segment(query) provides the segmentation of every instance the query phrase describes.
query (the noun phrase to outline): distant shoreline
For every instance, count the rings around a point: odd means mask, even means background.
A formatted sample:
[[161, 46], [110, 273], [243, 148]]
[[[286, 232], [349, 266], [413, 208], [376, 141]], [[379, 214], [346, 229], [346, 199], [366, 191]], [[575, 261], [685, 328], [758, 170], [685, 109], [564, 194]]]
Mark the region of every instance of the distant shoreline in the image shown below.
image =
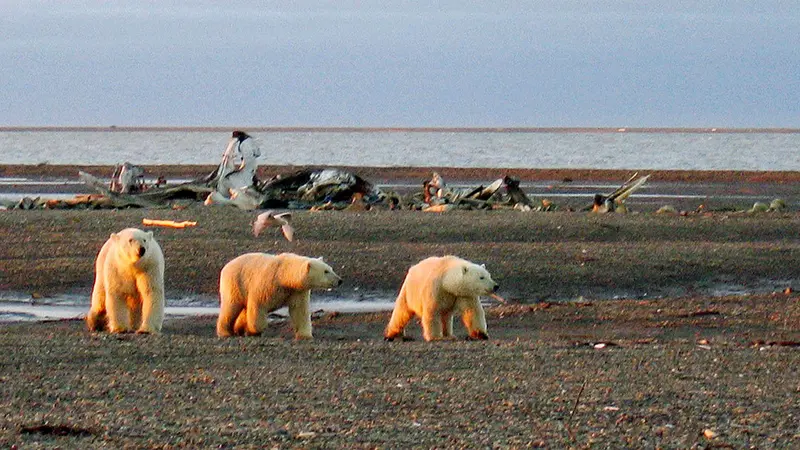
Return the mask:
[[771, 128], [751, 127], [735, 128], [713, 127], [573, 127], [323, 127], [301, 126], [248, 126], [242, 125], [220, 126], [112, 126], [0, 126], [0, 132], [226, 132], [237, 129], [260, 133], [277, 132], [353, 133], [360, 132], [368, 133], [379, 132], [430, 132], [469, 133], [659, 133], [695, 133], [699, 134], [712, 133], [776, 133], [789, 134], [800, 133], [800, 128]]
[[[428, 167], [401, 166], [293, 165], [273, 165], [261, 164], [258, 170], [259, 179], [268, 179], [277, 174], [283, 174], [311, 168], [335, 168], [355, 173], [375, 183], [406, 182], [420, 183], [434, 171], [438, 172], [449, 182], [483, 182], [511, 175], [525, 181], [550, 181], [557, 180], [622, 182], [635, 172], [651, 174], [652, 181], [682, 183], [772, 183], [780, 185], [800, 184], [800, 171], [698, 170], [610, 169], [538, 168], [482, 168], [434, 166]], [[79, 170], [110, 177], [114, 169], [114, 165], [70, 164], [0, 164], [0, 177], [35, 177], [39, 179], [75, 179]], [[148, 176], [164, 176], [168, 178], [194, 178], [210, 173], [217, 165], [183, 165], [179, 164], [153, 165], [140, 165]]]

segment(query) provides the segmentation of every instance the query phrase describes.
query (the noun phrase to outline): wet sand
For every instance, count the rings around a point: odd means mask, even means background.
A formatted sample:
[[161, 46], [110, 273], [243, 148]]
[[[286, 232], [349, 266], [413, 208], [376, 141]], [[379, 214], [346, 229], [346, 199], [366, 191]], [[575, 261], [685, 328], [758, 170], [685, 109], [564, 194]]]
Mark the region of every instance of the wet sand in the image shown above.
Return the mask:
[[[428, 255], [452, 253], [486, 264], [511, 305], [488, 304], [489, 342], [384, 342], [381, 334], [389, 313], [338, 314], [331, 310], [314, 321], [314, 342], [293, 342], [288, 324], [277, 322], [262, 337], [219, 340], [214, 335], [214, 316], [168, 319], [160, 336], [89, 334], [80, 320], [0, 325], [2, 406], [0, 444], [22, 448], [380, 448], [439, 447], [654, 448], [726, 447], [788, 448], [800, 445], [800, 298], [797, 294], [800, 262], [800, 215], [792, 202], [788, 212], [753, 215], [728, 210], [679, 216], [654, 214], [598, 215], [576, 212], [461, 211], [444, 214], [387, 211], [295, 213], [298, 241], [290, 244], [276, 233], [256, 239], [248, 230], [255, 214], [233, 209], [193, 206], [180, 210], [66, 211], [0, 211], [1, 289], [43, 299], [64, 293], [86, 295], [91, 291], [93, 258], [110, 233], [150, 218], [198, 221], [198, 227], [180, 230], [154, 229], [167, 258], [167, 290], [171, 296], [216, 296], [217, 273], [227, 260], [246, 251], [290, 251], [325, 258], [347, 282], [334, 292], [346, 300], [394, 295], [408, 266]], [[792, 175], [777, 181], [763, 173], [758, 182], [776, 186], [798, 186]], [[419, 326], [411, 323], [409, 333], [419, 339]], [[718, 296], [728, 290], [752, 294]], [[477, 179], [492, 180], [493, 173], [485, 172]]]

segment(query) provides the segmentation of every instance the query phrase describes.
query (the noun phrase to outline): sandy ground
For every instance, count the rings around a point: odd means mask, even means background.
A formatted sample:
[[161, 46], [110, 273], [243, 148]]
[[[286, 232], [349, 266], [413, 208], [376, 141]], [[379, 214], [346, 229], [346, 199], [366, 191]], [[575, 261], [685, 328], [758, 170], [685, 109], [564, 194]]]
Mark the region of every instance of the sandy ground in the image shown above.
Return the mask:
[[[787, 212], [755, 215], [725, 211], [682, 216], [653, 214], [601, 215], [573, 212], [535, 213], [480, 211], [433, 214], [403, 211], [296, 213], [297, 241], [289, 244], [276, 233], [257, 239], [248, 230], [255, 214], [232, 209], [193, 206], [182, 210], [70, 211], [0, 211], [0, 290], [28, 294], [40, 301], [64, 293], [89, 296], [95, 254], [110, 233], [150, 218], [198, 221], [198, 227], [182, 230], [154, 229], [167, 259], [167, 289], [170, 295], [216, 296], [217, 273], [227, 260], [246, 251], [292, 252], [324, 257], [346, 281], [335, 293], [349, 299], [391, 296], [399, 286], [408, 266], [428, 255], [452, 253], [486, 264], [511, 306], [488, 305], [489, 342], [384, 342], [381, 334], [389, 313], [339, 314], [330, 311], [315, 319], [315, 341], [293, 342], [287, 323], [275, 323], [262, 338], [216, 339], [213, 328], [215, 317], [169, 318], [161, 336], [89, 334], [80, 320], [0, 325], [0, 445], [22, 448], [509, 448], [788, 448], [800, 446], [800, 298], [796, 293], [800, 276], [800, 216], [795, 208]], [[791, 188], [795, 180], [761, 182]], [[752, 292], [745, 295], [715, 296], [726, 290]], [[419, 325], [411, 324], [409, 334], [420, 337]]]
[[781, 291], [797, 282], [800, 218], [797, 212], [753, 215], [734, 213], [695, 214], [687, 216], [653, 214], [599, 215], [578, 212], [528, 213], [516, 211], [455, 211], [443, 214], [408, 211], [373, 211], [357, 213], [332, 211], [294, 212], [295, 242], [287, 242], [275, 228], [256, 239], [250, 229], [256, 213], [226, 207], [212, 208], [197, 206], [182, 210], [16, 211], [0, 212], [0, 238], [3, 242], [1, 291], [11, 291], [34, 297], [48, 297], [63, 293], [89, 295], [93, 280], [93, 262], [101, 246], [111, 233], [127, 227], [142, 227], [142, 218], [197, 221], [198, 226], [186, 229], [153, 229], [166, 257], [166, 288], [169, 296], [217, 296], [217, 273], [228, 260], [248, 251], [280, 252], [288, 251], [311, 256], [322, 256], [347, 282], [331, 294], [352, 298], [394, 295], [410, 265], [430, 255], [455, 254], [486, 265], [500, 285], [502, 294], [514, 302], [531, 303], [546, 300], [568, 300], [583, 296], [589, 298], [645, 298], [744, 291], [764, 292]]

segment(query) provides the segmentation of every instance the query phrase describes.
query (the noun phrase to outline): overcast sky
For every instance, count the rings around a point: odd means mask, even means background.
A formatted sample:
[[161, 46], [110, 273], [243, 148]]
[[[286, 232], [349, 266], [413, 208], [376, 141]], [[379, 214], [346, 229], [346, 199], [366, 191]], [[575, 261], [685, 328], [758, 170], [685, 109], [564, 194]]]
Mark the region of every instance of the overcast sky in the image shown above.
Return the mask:
[[331, 1], [205, 1], [0, 1], [0, 125], [351, 126], [577, 126], [800, 127], [800, 1], [499, 1], [485, 2]]

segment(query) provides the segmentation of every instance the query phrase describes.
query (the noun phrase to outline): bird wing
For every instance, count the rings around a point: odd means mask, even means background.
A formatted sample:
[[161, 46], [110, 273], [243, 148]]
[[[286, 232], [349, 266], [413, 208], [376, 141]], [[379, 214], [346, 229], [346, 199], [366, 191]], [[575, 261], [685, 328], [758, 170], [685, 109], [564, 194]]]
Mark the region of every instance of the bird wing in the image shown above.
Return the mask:
[[281, 229], [285, 238], [290, 242], [294, 241], [293, 240], [294, 230], [292, 226], [287, 223], [283, 225], [282, 224]]
[[266, 228], [274, 224], [274, 219], [271, 211], [268, 211], [259, 215], [254, 222], [253, 227], [254, 236], [258, 237], [261, 232]]
[[253, 233], [255, 237], [258, 237], [265, 227], [262, 221], [256, 220], [253, 225]]
[[275, 218], [277, 219], [281, 219], [287, 222], [291, 221], [292, 215], [290, 212], [284, 212], [286, 213], [282, 213], [274, 215]]

